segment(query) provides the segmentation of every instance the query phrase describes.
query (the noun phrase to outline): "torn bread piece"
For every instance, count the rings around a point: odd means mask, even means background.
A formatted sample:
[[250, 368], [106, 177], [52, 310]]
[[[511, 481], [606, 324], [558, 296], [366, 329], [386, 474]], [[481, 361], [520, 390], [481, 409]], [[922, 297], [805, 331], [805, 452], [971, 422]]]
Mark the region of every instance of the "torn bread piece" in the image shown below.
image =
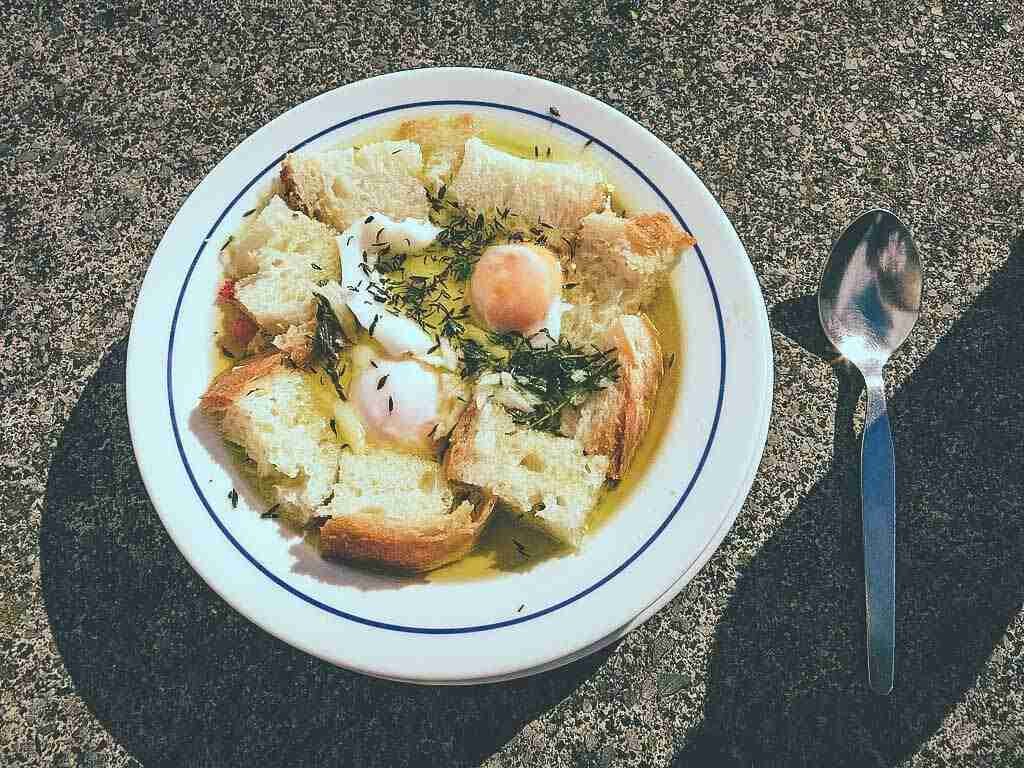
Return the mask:
[[[303, 364], [308, 356], [308, 338], [302, 350], [306, 329], [313, 320], [314, 308], [312, 292], [317, 283], [326, 280], [337, 280], [340, 276], [340, 261], [335, 231], [330, 227], [288, 207], [280, 197], [274, 195], [262, 210], [247, 217], [221, 253], [226, 275], [233, 281], [230, 291], [231, 300], [268, 336], [277, 336], [285, 344], [294, 363]], [[266, 344], [260, 337], [255, 343]]]
[[283, 353], [273, 353], [229, 369], [214, 379], [200, 401], [200, 409], [212, 419], [225, 440], [242, 448], [252, 469], [283, 517], [298, 525], [306, 524], [330, 494], [337, 477], [340, 448], [326, 416], [317, 405], [312, 376], [285, 365]]
[[379, 449], [362, 454], [343, 452], [340, 461], [339, 481], [333, 486], [332, 500], [317, 512], [329, 517], [320, 529], [320, 551], [324, 556], [342, 559], [369, 562], [409, 571], [427, 571], [461, 558], [472, 549], [493, 511], [495, 500], [490, 494], [471, 493], [454, 486], [445, 479], [442, 465], [430, 458], [390, 450]]
[[520, 158], [497, 149], [475, 137], [466, 141], [462, 163], [448, 189], [452, 197], [462, 203], [481, 211], [488, 211], [509, 209], [531, 223], [540, 222], [570, 232], [578, 227], [581, 219], [588, 214], [600, 210], [606, 194], [603, 174], [598, 168], [578, 163], [563, 163]]
[[476, 486], [496, 496], [520, 515], [522, 520], [538, 527], [574, 548], [579, 546], [585, 533], [588, 514], [597, 502], [607, 472], [608, 458], [603, 456], [585, 456], [581, 444], [574, 440], [530, 429], [516, 424], [504, 408], [491, 400], [478, 407], [474, 402], [468, 406], [451, 436], [449, 449], [445, 458], [445, 471], [449, 479]]
[[220, 254], [227, 276], [236, 280], [254, 273], [261, 267], [257, 255], [263, 247], [290, 253], [301, 253], [324, 270], [324, 279], [336, 279], [340, 273], [340, 262], [335, 238], [337, 233], [330, 227], [288, 207], [280, 196], [274, 196], [261, 211], [244, 218], [242, 224]]
[[695, 244], [695, 239], [676, 225], [666, 213], [644, 213], [625, 219], [606, 207], [602, 212], [590, 214], [583, 218], [574, 250], [574, 270], [569, 279], [577, 285], [568, 297], [574, 306], [563, 316], [563, 334], [576, 344], [600, 344], [617, 318], [625, 314], [634, 314], [647, 308], [653, 301], [659, 289], [666, 284], [673, 268], [678, 265], [685, 251]]
[[396, 219], [412, 218], [426, 219], [430, 208], [420, 176], [424, 160], [419, 145], [410, 141], [383, 141], [361, 147], [287, 154], [282, 163], [280, 177], [287, 192], [287, 200], [292, 207], [329, 224], [341, 231], [369, 213], [382, 213]]
[[293, 348], [298, 339], [293, 331], [290, 337], [286, 334], [292, 326], [306, 326], [315, 315], [315, 291], [319, 280], [337, 279], [338, 269], [328, 270], [312, 260], [308, 254], [283, 251], [264, 246], [251, 256], [257, 267], [256, 272], [240, 279], [234, 285], [234, 299], [267, 334], [285, 334], [284, 340]]
[[398, 130], [397, 139], [413, 141], [420, 146], [423, 156], [424, 165], [423, 176], [428, 183], [436, 187], [449, 182], [461, 165], [467, 140], [480, 134], [482, 128], [479, 122], [473, 115], [464, 113], [455, 115], [434, 115], [402, 122]]
[[591, 395], [576, 412], [563, 412], [562, 432], [573, 436], [581, 443], [586, 454], [608, 456], [607, 477], [619, 480], [626, 472], [650, 424], [658, 392], [664, 373], [663, 356], [657, 330], [645, 315], [626, 315], [616, 319], [608, 332], [605, 347], [614, 347], [618, 351], [619, 373], [615, 384]]

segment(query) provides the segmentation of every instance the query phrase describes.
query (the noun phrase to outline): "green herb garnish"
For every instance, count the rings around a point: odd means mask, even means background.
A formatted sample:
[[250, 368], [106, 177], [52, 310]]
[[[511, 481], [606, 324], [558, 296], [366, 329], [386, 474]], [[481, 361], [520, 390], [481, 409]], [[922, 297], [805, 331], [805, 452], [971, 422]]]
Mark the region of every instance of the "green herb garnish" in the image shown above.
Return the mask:
[[618, 363], [613, 350], [602, 351], [593, 346], [590, 350], [575, 347], [565, 340], [556, 342], [549, 337], [549, 345], [542, 347], [533, 347], [527, 338], [515, 333], [493, 333], [489, 335], [493, 347], [489, 348], [473, 340], [467, 340], [462, 346], [464, 374], [469, 378], [485, 372], [509, 373], [519, 387], [540, 401], [530, 413], [511, 409], [510, 414], [515, 421], [530, 428], [556, 432], [560, 425], [558, 418], [565, 407], [580, 405], [588, 395], [610, 386], [618, 377]]
[[463, 366], [465, 376], [471, 378], [488, 368], [492, 369], [499, 365], [496, 359], [478, 342], [472, 339], [468, 339], [462, 344]]
[[312, 340], [312, 356], [330, 379], [339, 397], [344, 401], [347, 397], [340, 383], [341, 373], [338, 368], [340, 350], [350, 343], [339, 321], [328, 300], [320, 294], [314, 294], [317, 302], [316, 313], [316, 327]]

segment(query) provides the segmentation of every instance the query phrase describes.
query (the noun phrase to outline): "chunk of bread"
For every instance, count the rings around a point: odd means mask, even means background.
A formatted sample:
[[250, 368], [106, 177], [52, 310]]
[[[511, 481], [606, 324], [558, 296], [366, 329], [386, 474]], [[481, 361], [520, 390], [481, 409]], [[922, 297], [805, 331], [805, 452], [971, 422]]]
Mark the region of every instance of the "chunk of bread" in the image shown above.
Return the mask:
[[420, 179], [423, 163], [420, 147], [412, 141], [384, 141], [360, 147], [288, 154], [283, 161], [280, 173], [291, 206], [344, 231], [354, 222], [370, 213], [383, 213], [395, 219], [411, 218], [426, 219], [429, 208], [424, 188]]
[[315, 291], [319, 280], [327, 279], [330, 271], [313, 261], [309, 255], [263, 247], [251, 255], [257, 266], [256, 272], [238, 280], [234, 287], [235, 300], [260, 327], [269, 334], [283, 334], [292, 326], [301, 326], [310, 323], [315, 313]]
[[272, 502], [279, 505], [281, 514], [296, 524], [305, 524], [328, 497], [337, 477], [340, 447], [329, 425], [328, 417], [317, 404], [313, 376], [285, 366], [283, 354], [275, 353], [229, 369], [213, 380], [201, 400], [200, 408], [212, 417], [225, 439], [243, 448], [261, 482], [269, 488]]
[[484, 489], [522, 515], [523, 520], [539, 527], [550, 535], [574, 547], [579, 547], [585, 532], [588, 514], [597, 502], [607, 472], [608, 460], [605, 456], [585, 456], [581, 444], [574, 440], [518, 426], [500, 404], [489, 401], [478, 407], [474, 402], [468, 406], [451, 436], [445, 463], [447, 478]]
[[374, 563], [409, 571], [427, 571], [461, 558], [471, 550], [490, 517], [495, 503], [493, 496], [482, 494], [469, 495], [455, 488], [445, 479], [442, 466], [430, 458], [388, 450], [379, 449], [359, 455], [345, 451], [340, 458], [339, 481], [334, 485], [332, 499], [317, 513], [330, 516], [320, 530], [320, 549], [323, 556]]
[[210, 384], [200, 399], [200, 407], [206, 414], [219, 419], [224, 411], [233, 405], [240, 397], [253, 388], [252, 382], [284, 368], [284, 356], [279, 353], [271, 353], [242, 362], [220, 373]]
[[541, 222], [566, 231], [575, 231], [584, 215], [600, 210], [606, 193], [603, 175], [598, 168], [578, 163], [562, 163], [519, 158], [490, 146], [475, 137], [466, 141], [463, 160], [449, 188], [453, 198], [480, 211], [507, 208], [532, 223]]
[[625, 219], [608, 208], [601, 212], [589, 214], [583, 218], [576, 244], [572, 263], [575, 268], [569, 279], [577, 285], [567, 298], [574, 305], [563, 317], [562, 334], [576, 344], [600, 344], [617, 318], [624, 314], [634, 314], [648, 307], [661, 287], [667, 283], [670, 272], [680, 261], [684, 252], [695, 244], [695, 239], [676, 225], [665, 213], [644, 213]]
[[300, 253], [305, 255], [310, 263], [317, 263], [324, 271], [323, 279], [336, 279], [340, 274], [340, 260], [335, 239], [337, 233], [330, 227], [288, 207], [280, 196], [274, 196], [260, 212], [244, 218], [242, 223], [221, 255], [227, 276], [238, 279], [255, 273], [260, 267], [258, 252], [264, 248], [291, 253]]
[[585, 453], [610, 457], [607, 472], [608, 478], [619, 479], [624, 475], [649, 427], [657, 395], [664, 373], [663, 356], [657, 330], [646, 316], [628, 315], [617, 318], [609, 330], [605, 346], [618, 351], [619, 375], [615, 384], [591, 395], [572, 418], [575, 423], [570, 431], [565, 428], [567, 419], [563, 419], [563, 432], [568, 432], [581, 442]]
[[399, 128], [396, 138], [415, 142], [420, 146], [423, 156], [424, 164], [423, 177], [429, 183], [436, 186], [448, 183], [461, 165], [467, 140], [480, 134], [482, 127], [472, 114], [464, 113], [453, 115], [432, 115], [428, 117], [404, 121]]

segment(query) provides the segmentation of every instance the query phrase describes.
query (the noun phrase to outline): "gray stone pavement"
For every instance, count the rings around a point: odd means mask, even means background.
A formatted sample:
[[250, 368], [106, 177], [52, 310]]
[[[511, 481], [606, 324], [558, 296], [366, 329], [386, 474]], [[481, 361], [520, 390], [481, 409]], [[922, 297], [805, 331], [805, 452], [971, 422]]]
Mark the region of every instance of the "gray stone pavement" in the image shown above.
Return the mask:
[[[373, 1], [309, 3], [5, 5], [0, 77], [0, 403], [0, 766], [155, 766], [977, 766], [1024, 766], [1024, 517], [1022, 334], [1024, 330], [1024, 13], [1019, 2], [577, 2], [553, 5]], [[132, 310], [149, 258], [187, 192], [240, 140], [284, 109], [331, 88], [371, 75], [430, 64], [508, 68], [558, 81], [600, 98], [651, 129], [695, 169], [731, 216], [760, 278], [772, 320], [776, 370], [775, 414], [765, 458], [747, 503], [722, 547], [684, 593], [637, 632], [593, 657], [535, 679], [467, 689], [426, 689], [367, 679], [312, 659], [263, 633], [224, 604], [190, 569], [165, 534], [144, 492], [130, 446], [124, 401], [125, 345]], [[825, 363], [811, 298], [833, 236], [859, 211], [874, 204], [892, 208], [912, 226], [926, 264], [925, 311], [916, 333], [891, 369], [892, 408], [899, 470], [899, 659], [897, 691], [884, 701], [865, 691], [857, 477], [858, 385], [848, 372]]]

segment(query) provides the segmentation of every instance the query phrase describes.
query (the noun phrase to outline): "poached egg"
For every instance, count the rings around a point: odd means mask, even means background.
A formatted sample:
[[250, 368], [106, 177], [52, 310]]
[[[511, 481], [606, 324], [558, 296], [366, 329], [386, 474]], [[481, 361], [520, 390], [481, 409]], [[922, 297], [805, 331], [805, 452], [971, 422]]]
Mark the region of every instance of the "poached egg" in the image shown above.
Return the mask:
[[359, 365], [353, 375], [349, 392], [350, 400], [371, 441], [396, 445], [413, 450], [428, 449], [441, 419], [439, 381], [438, 373], [418, 360], [376, 358]]
[[561, 265], [553, 253], [545, 247], [533, 244], [513, 244], [494, 245], [485, 250], [476, 264], [470, 280], [469, 293], [470, 302], [475, 312], [488, 327], [499, 332], [511, 331], [521, 333], [535, 347], [545, 346], [559, 339], [561, 318], [567, 306], [561, 299], [562, 283]]

